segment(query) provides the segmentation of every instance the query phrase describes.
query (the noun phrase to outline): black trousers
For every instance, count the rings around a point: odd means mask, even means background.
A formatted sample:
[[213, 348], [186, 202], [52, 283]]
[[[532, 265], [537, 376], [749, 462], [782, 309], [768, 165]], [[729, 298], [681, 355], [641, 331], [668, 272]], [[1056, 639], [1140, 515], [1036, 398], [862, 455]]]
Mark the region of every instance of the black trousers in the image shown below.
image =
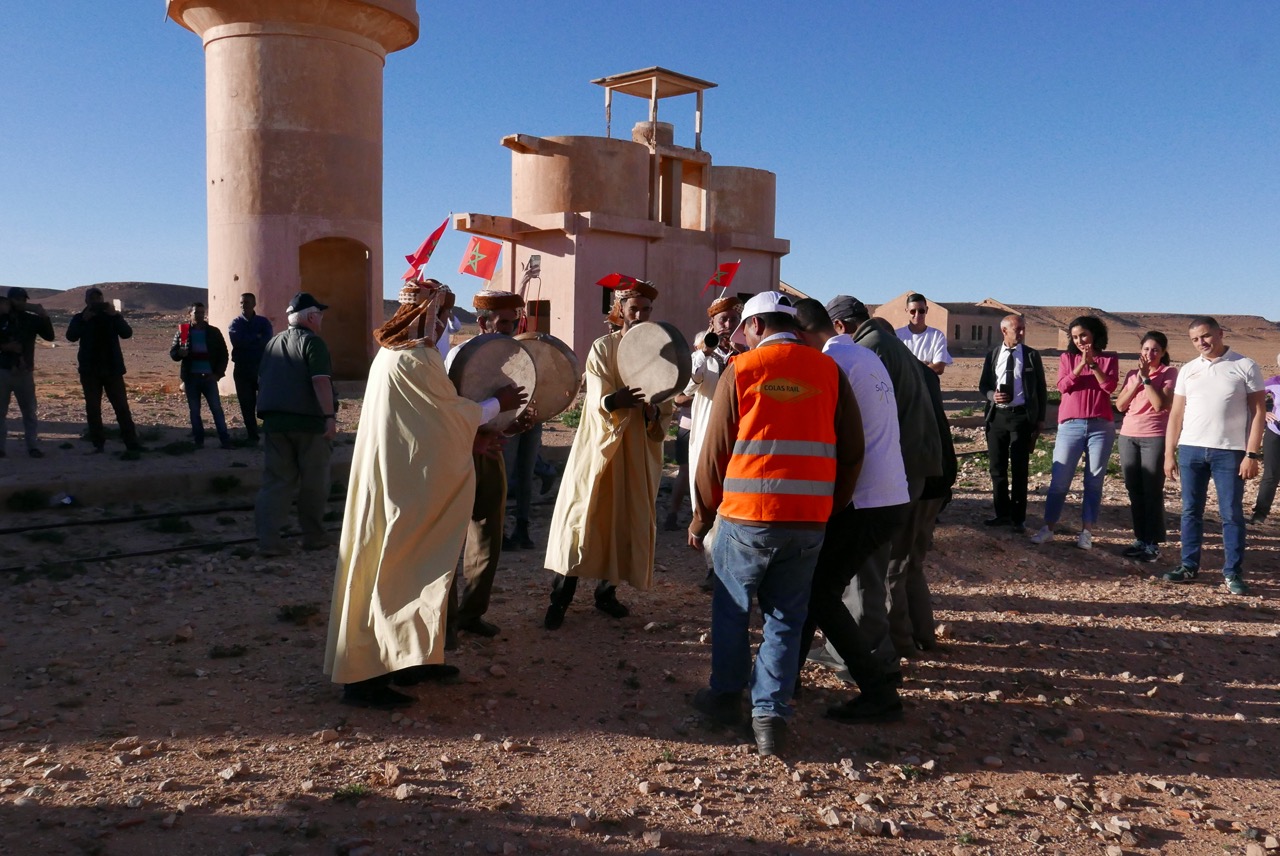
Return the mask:
[[256, 405], [259, 387], [258, 366], [246, 364], [236, 363], [233, 370], [233, 380], [248, 438], [256, 441], [259, 437], [259, 433], [256, 415]]
[[[567, 576], [556, 573], [550, 597], [551, 603], [567, 608], [574, 599], [579, 578], [575, 576]], [[600, 601], [606, 601], [616, 598], [616, 585], [606, 580], [599, 580], [595, 590], [595, 600]]]
[[120, 428], [122, 439], [127, 449], [135, 449], [139, 444], [127, 397], [126, 387], [123, 375], [111, 375], [81, 374], [80, 376], [85, 402], [87, 423], [90, 441], [95, 448], [102, 449], [105, 444], [105, 433], [102, 417], [102, 399], [104, 392], [113, 409]]
[[873, 644], [843, 601], [844, 592], [867, 556], [892, 539], [904, 523], [911, 503], [901, 505], [867, 509], [856, 509], [850, 506], [834, 514], [828, 522], [813, 577], [808, 614], [802, 632], [800, 648], [800, 665], [802, 669], [817, 628], [821, 629], [829, 642], [844, 662], [855, 682], [863, 692], [873, 691], [886, 683], [886, 672], [873, 651]]
[[1016, 524], [1025, 524], [1027, 513], [1027, 499], [1029, 460], [1033, 447], [1036, 426], [1024, 407], [994, 409], [991, 422], [987, 425], [986, 434], [989, 456], [989, 471], [992, 482], [994, 509], [997, 517], [1006, 517]]

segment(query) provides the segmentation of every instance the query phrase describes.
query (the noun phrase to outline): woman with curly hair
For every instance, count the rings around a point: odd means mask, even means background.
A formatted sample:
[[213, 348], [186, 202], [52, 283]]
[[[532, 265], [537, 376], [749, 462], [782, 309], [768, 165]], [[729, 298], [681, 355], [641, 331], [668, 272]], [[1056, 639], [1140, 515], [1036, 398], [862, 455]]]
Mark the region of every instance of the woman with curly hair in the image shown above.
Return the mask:
[[1116, 408], [1124, 414], [1118, 444], [1121, 469], [1129, 498], [1135, 540], [1123, 556], [1150, 563], [1159, 557], [1158, 545], [1165, 540], [1165, 513], [1163, 495], [1165, 477], [1163, 463], [1166, 430], [1177, 372], [1170, 364], [1167, 336], [1159, 331], [1149, 331], [1142, 337], [1138, 367], [1127, 374], [1116, 402]]
[[1059, 424], [1054, 448], [1051, 481], [1046, 501], [1043, 526], [1030, 538], [1037, 546], [1052, 539], [1078, 464], [1083, 455], [1085, 464], [1081, 530], [1077, 539], [1077, 547], [1087, 550], [1092, 548], [1091, 527], [1097, 522], [1101, 503], [1102, 487], [1115, 436], [1114, 413], [1110, 397], [1118, 385], [1118, 359], [1114, 353], [1105, 352], [1108, 336], [1106, 325], [1098, 317], [1089, 315], [1074, 318], [1069, 325], [1070, 345], [1060, 358], [1057, 386], [1062, 395], [1058, 413]]

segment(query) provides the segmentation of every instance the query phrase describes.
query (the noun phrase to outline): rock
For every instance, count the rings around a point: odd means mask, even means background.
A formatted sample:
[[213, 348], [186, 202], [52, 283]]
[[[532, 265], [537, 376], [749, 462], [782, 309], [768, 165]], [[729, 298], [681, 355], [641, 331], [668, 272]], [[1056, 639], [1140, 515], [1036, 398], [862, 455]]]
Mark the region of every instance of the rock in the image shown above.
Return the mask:
[[1111, 845], [1106, 848], [1106, 856], [1124, 856], [1124, 850], [1119, 846]]
[[1264, 850], [1271, 851], [1280, 849], [1280, 839], [1272, 835], [1268, 835], [1264, 839], [1263, 844]]
[[591, 821], [584, 815], [575, 813], [570, 816], [569, 823], [570, 828], [580, 832], [585, 832], [590, 830], [591, 826]]
[[1062, 796], [1056, 796], [1053, 801], [1054, 807], [1060, 811], [1068, 811], [1072, 806], [1071, 801]]
[[879, 819], [866, 815], [858, 814], [853, 819], [853, 829], [856, 834], [865, 837], [880, 837], [882, 830], [882, 824]]
[[696, 803], [692, 806], [691, 810], [696, 816], [701, 817], [706, 813], [706, 807], [701, 803]]
[[948, 743], [939, 743], [934, 748], [934, 753], [941, 755], [956, 755], [957, 749], [955, 745]]
[[64, 780], [70, 778], [75, 775], [75, 770], [67, 765], [61, 764], [56, 764], [43, 772], [42, 776], [44, 779], [57, 780]]
[[176, 787], [176, 783], [174, 779], [165, 779], [157, 784], [156, 788], [157, 792], [161, 792], [161, 793], [173, 791]]
[[11, 719], [0, 719], [0, 731], [9, 731], [18, 728], [20, 724], [18, 721]]
[[1003, 760], [998, 756], [991, 755], [983, 758], [982, 763], [985, 766], [991, 768], [1001, 768], [1004, 764]]
[[645, 830], [642, 835], [643, 843], [647, 846], [655, 848], [661, 848], [665, 846], [663, 833], [659, 830]]
[[507, 670], [502, 666], [494, 663], [488, 670], [489, 674], [494, 677], [501, 678], [507, 676]]
[[229, 782], [239, 777], [245, 773], [247, 769], [243, 763], [237, 763], [218, 772], [217, 776], [224, 781]]
[[654, 785], [648, 781], [641, 781], [638, 786], [640, 793], [648, 795], [655, 791]]
[[1245, 856], [1266, 856], [1266, 848], [1256, 842], [1250, 842], [1246, 845]]
[[325, 729], [315, 732], [312, 736], [319, 742], [323, 744], [333, 743], [340, 739], [340, 735], [335, 729]]
[[142, 808], [146, 801], [142, 795], [134, 795], [129, 798], [126, 803], [127, 807], [133, 809]]
[[170, 813], [163, 818], [160, 822], [160, 826], [164, 829], [168, 830], [173, 828], [176, 824], [179, 816], [175, 813]]
[[403, 801], [409, 799], [413, 793], [413, 786], [406, 783], [398, 785], [394, 793], [395, 800]]
[[838, 828], [844, 825], [845, 821], [845, 816], [839, 809], [832, 807], [826, 807], [820, 811], [818, 817], [820, 822], [830, 828]]
[[127, 752], [135, 749], [142, 745], [139, 737], [135, 735], [116, 740], [110, 747], [112, 751], [121, 752]]
[[183, 643], [191, 641], [194, 637], [194, 629], [188, 624], [181, 627], [174, 631], [171, 641], [174, 643]]
[[401, 783], [405, 773], [403, 768], [391, 761], [387, 761], [384, 767], [383, 776], [388, 787], [395, 787]]

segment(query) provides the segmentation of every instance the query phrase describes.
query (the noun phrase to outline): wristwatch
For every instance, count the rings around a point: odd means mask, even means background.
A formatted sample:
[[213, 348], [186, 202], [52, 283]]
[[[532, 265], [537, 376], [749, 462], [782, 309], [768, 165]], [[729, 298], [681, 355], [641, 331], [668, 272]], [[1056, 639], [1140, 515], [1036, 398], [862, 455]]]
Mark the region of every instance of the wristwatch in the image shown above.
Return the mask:
[[1261, 450], [1257, 452], [1246, 452], [1246, 458], [1259, 462], [1263, 461], [1263, 454]]
[[1153, 383], [1149, 377], [1145, 377], [1140, 380], [1142, 385], [1150, 386]]

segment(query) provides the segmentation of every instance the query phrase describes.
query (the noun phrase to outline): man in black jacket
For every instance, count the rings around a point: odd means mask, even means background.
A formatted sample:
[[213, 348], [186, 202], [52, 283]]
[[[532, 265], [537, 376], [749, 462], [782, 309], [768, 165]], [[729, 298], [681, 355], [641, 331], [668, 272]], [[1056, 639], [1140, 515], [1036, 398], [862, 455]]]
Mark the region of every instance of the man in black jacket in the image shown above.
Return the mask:
[[131, 327], [112, 303], [106, 301], [101, 290], [95, 287], [85, 291], [86, 308], [73, 316], [65, 333], [69, 342], [79, 343], [78, 368], [85, 400], [89, 437], [96, 453], [103, 453], [105, 446], [105, 433], [102, 421], [101, 399], [105, 393], [115, 413], [126, 448], [130, 451], [141, 451], [128, 403], [124, 379], [126, 371], [119, 340], [131, 338], [133, 334]]
[[222, 449], [232, 448], [218, 389], [218, 382], [225, 376], [229, 361], [228, 349], [220, 330], [207, 323], [205, 303], [195, 301], [190, 308], [190, 322], [179, 326], [170, 349], [170, 359], [181, 363], [180, 374], [188, 404], [194, 442], [197, 448], [204, 448], [204, 429], [201, 416], [201, 397], [207, 402]]
[[1024, 344], [1026, 328], [1021, 315], [1010, 314], [1001, 321], [1002, 343], [986, 355], [978, 389], [987, 400], [985, 421], [995, 516], [985, 521], [986, 526], [1012, 526], [1015, 532], [1024, 533], [1026, 520], [1029, 459], [1045, 423], [1047, 396], [1046, 378], [1041, 355]]

